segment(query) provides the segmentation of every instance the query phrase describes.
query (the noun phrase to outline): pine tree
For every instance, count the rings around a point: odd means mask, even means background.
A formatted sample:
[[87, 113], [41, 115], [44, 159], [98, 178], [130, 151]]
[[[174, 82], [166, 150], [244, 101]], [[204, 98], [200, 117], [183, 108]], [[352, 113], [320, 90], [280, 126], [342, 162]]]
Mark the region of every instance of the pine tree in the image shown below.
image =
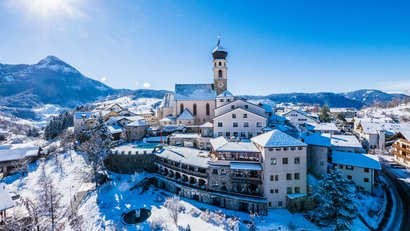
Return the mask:
[[341, 171], [337, 169], [335, 170], [331, 170], [319, 184], [318, 192], [315, 196], [319, 205], [316, 211], [318, 215], [318, 221], [319, 225], [331, 227], [335, 230], [344, 230], [349, 229], [357, 215], [356, 207], [353, 201], [355, 194], [355, 187], [351, 181], [343, 177]]
[[324, 105], [321, 109], [319, 113], [319, 118], [321, 122], [331, 122], [331, 115], [330, 110], [327, 105]]

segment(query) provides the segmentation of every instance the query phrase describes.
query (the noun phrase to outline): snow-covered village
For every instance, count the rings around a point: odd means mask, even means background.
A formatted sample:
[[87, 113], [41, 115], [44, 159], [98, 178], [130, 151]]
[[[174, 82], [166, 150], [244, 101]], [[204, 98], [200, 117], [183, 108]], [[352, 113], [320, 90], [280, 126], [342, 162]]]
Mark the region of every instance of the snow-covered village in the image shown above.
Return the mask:
[[[410, 39], [404, 28], [388, 28], [390, 36], [385, 35], [385, 25], [401, 20], [410, 21], [408, 3], [394, 6], [385, 18], [381, 19], [371, 13], [360, 14], [348, 6], [326, 2], [313, 6], [305, 2], [296, 7], [278, 1], [253, 3], [245, 1], [157, 1], [128, 1], [114, 2], [51, 0], [6, 0], [0, 3], [0, 32], [5, 34], [0, 50], [0, 230], [91, 230], [209, 231], [213, 230], [256, 231], [332, 230], [395, 231], [410, 230], [410, 87], [408, 79], [410, 57], [394, 38]], [[339, 32], [348, 27], [356, 33], [340, 36]], [[345, 18], [346, 11], [362, 23]], [[366, 40], [380, 32], [386, 36]], [[368, 9], [366, 5], [351, 4], [360, 9]], [[318, 35], [305, 34], [305, 30], [316, 31]], [[5, 64], [1, 63], [35, 63], [31, 64]]]

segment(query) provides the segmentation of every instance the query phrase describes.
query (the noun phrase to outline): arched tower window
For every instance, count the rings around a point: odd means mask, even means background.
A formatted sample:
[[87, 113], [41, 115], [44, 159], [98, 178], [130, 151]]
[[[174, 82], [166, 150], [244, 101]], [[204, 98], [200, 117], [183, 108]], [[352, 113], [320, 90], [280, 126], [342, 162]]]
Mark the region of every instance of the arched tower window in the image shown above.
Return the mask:
[[210, 106], [208, 102], [206, 105], [206, 115], [209, 116], [210, 114]]
[[219, 62], [219, 66], [222, 66], [222, 62], [220, 60]]
[[182, 114], [184, 110], [184, 106], [182, 102], [180, 105], [180, 114]]
[[197, 114], [197, 106], [195, 102], [193, 105], [193, 115], [196, 116]]
[[222, 70], [219, 70], [218, 73], [218, 77], [221, 78], [222, 78]]

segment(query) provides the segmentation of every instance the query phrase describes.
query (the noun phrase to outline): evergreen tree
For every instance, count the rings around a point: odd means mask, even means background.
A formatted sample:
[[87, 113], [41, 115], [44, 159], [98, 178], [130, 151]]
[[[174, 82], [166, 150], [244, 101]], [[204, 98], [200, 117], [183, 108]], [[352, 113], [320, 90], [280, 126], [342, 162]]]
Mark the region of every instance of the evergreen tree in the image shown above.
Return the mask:
[[331, 170], [319, 184], [318, 192], [315, 196], [319, 205], [316, 211], [318, 215], [318, 223], [319, 225], [331, 227], [335, 230], [344, 230], [349, 229], [357, 215], [356, 207], [353, 201], [355, 194], [355, 187], [351, 181], [343, 177], [339, 169]]
[[321, 122], [331, 122], [331, 115], [330, 110], [327, 105], [324, 105], [321, 109], [319, 113], [319, 118]]

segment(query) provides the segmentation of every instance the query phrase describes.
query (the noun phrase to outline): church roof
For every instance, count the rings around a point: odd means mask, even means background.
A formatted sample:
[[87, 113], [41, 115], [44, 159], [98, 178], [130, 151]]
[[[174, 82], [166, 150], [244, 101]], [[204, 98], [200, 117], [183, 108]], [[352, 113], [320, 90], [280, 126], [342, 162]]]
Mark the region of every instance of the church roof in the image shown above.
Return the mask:
[[216, 97], [226, 97], [233, 96], [233, 95], [230, 91], [226, 90], [224, 91], [220, 94]]
[[214, 100], [216, 97], [216, 92], [214, 88], [213, 84], [176, 84], [175, 87], [175, 91], [174, 100]]
[[187, 109], [186, 108], [177, 119], [178, 120], [194, 120], [194, 118], [190, 111]]

